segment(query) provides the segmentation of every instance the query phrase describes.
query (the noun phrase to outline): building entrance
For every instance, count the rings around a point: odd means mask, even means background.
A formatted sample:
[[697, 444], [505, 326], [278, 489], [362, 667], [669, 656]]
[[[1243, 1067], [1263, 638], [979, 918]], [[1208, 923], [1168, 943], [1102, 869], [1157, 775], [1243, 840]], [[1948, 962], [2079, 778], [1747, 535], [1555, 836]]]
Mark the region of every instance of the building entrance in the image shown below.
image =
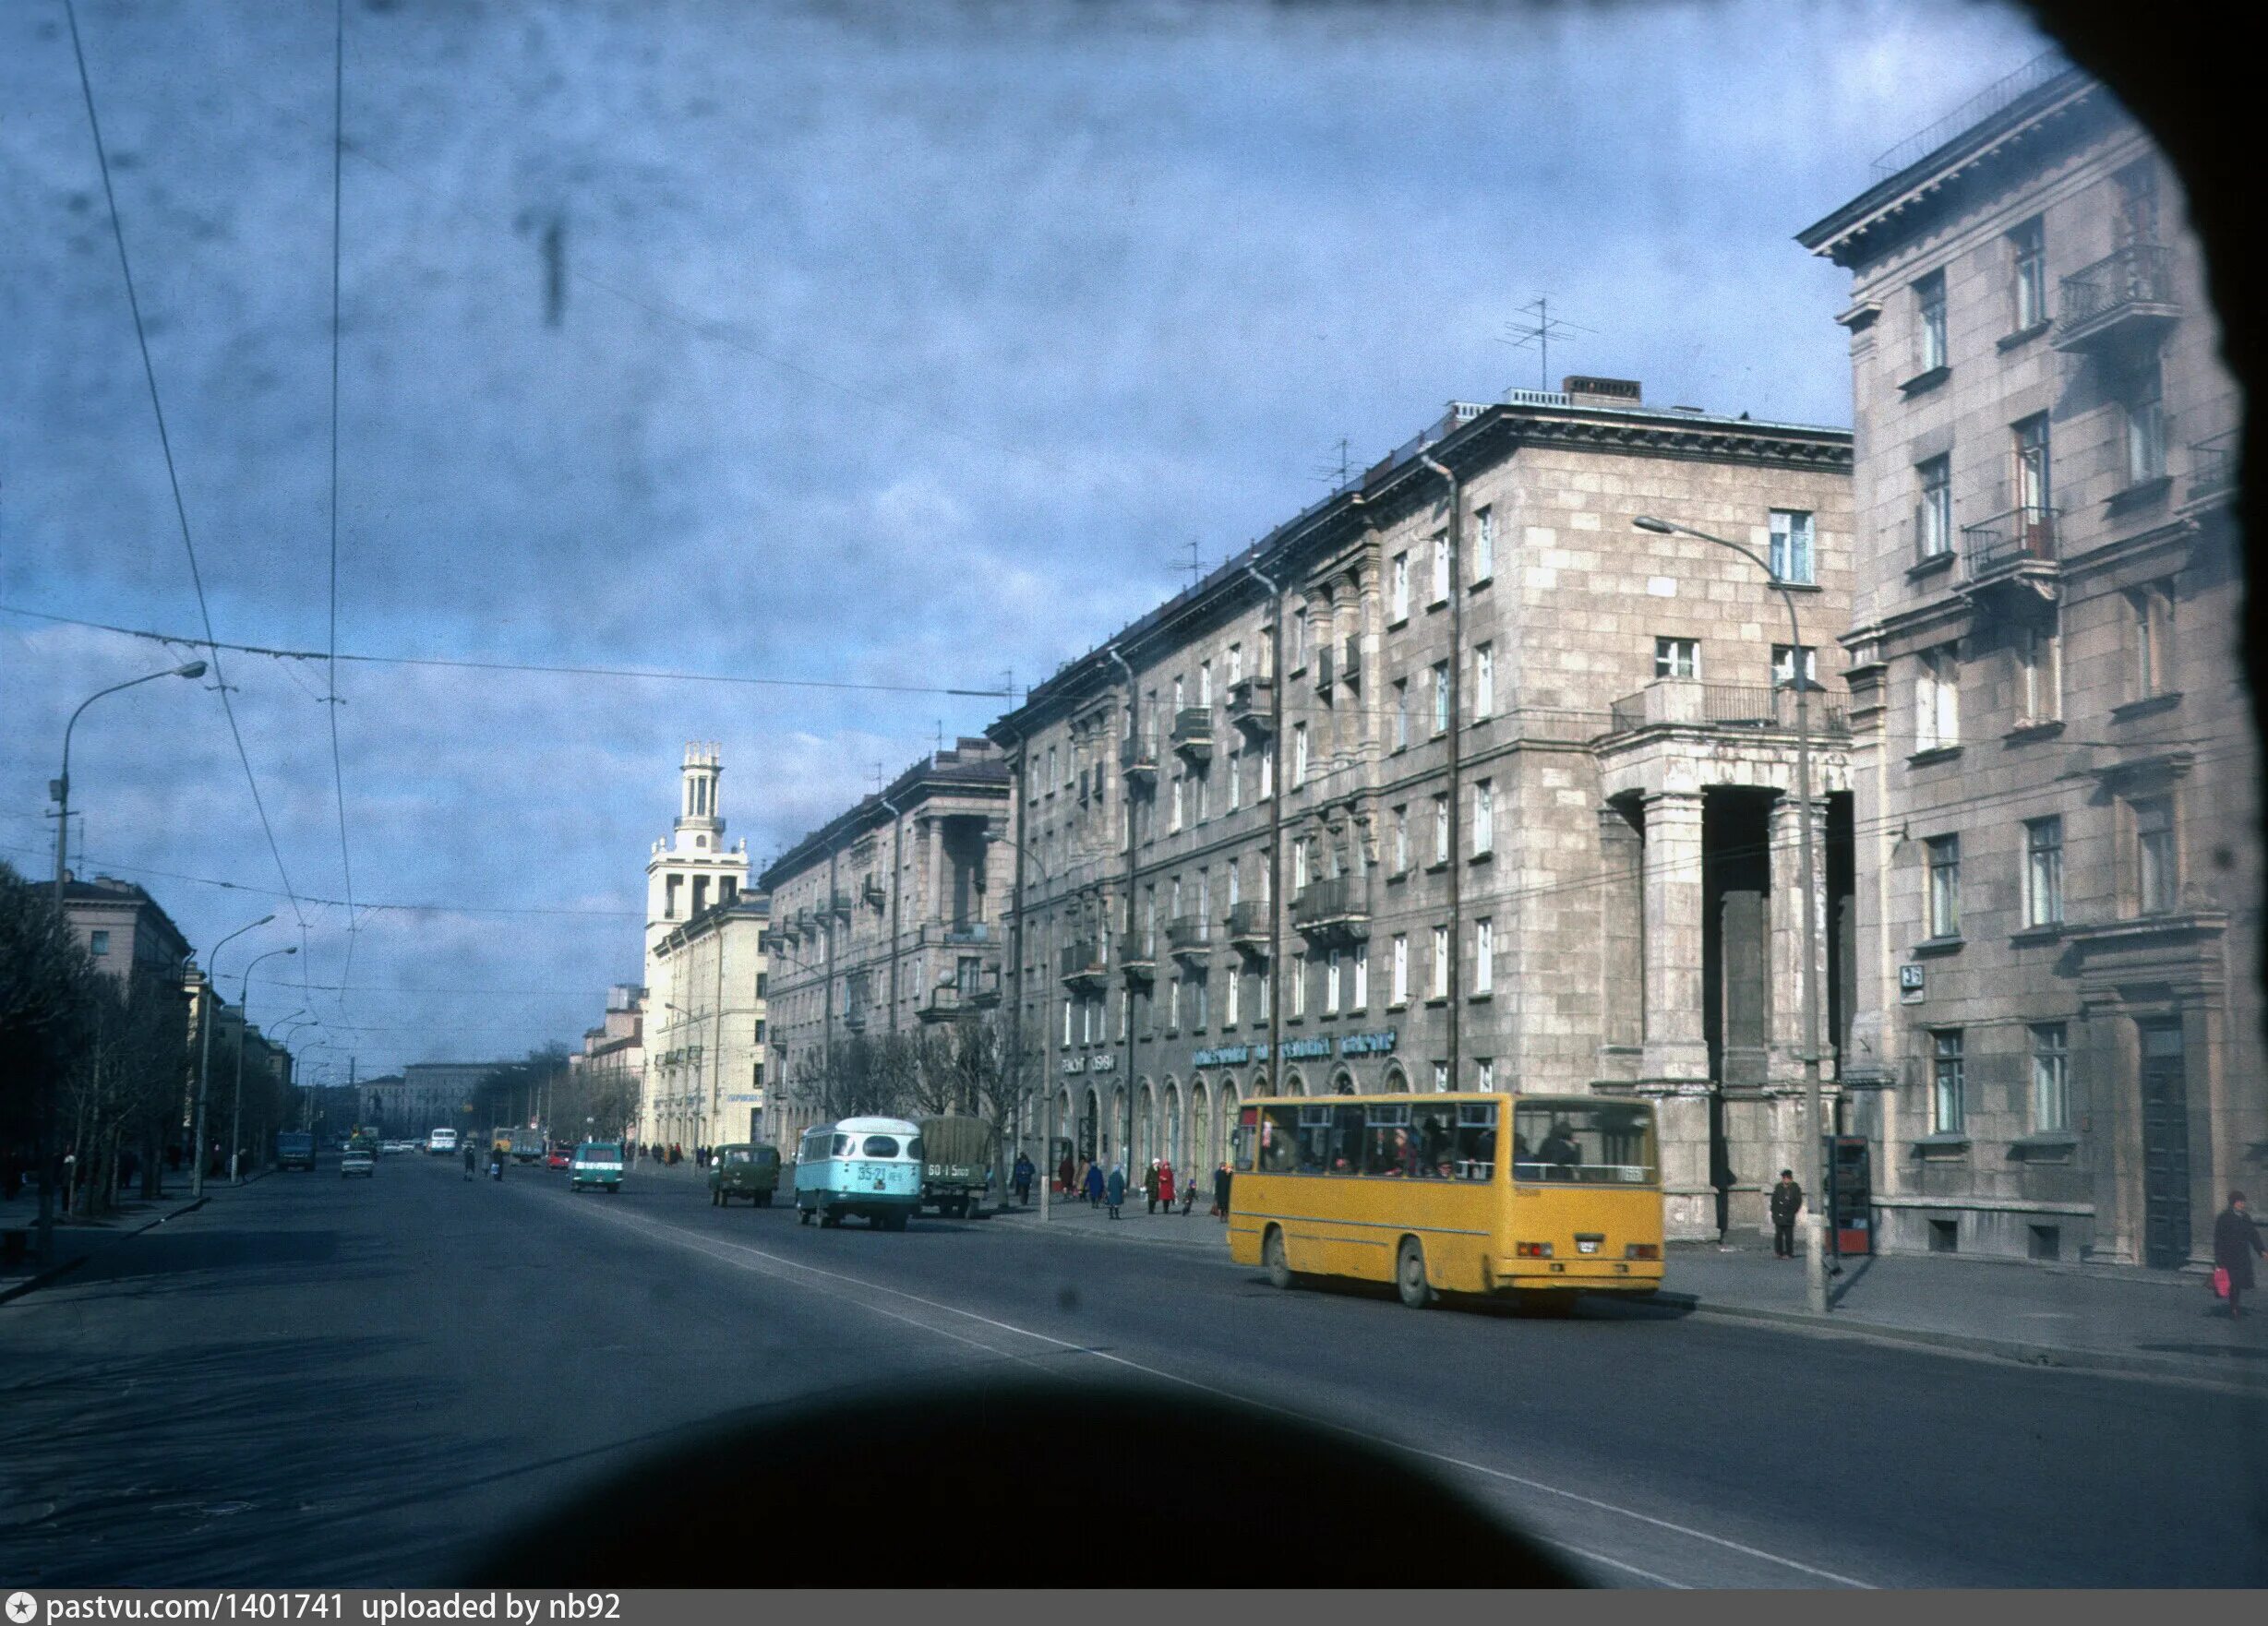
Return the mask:
[[2141, 1062], [2140, 1088], [2143, 1153], [2144, 1256], [2148, 1266], [2176, 1270], [2189, 1261], [2191, 1233], [2186, 1076], [2182, 1034], [2178, 1020], [2139, 1022]]

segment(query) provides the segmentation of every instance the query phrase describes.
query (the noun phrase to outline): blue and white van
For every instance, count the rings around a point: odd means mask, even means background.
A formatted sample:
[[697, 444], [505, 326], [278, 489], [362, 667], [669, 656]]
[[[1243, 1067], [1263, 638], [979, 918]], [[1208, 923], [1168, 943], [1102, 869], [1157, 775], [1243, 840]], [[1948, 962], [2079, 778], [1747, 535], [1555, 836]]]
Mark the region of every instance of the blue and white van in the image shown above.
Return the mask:
[[919, 1204], [922, 1191], [923, 1153], [919, 1129], [910, 1121], [886, 1117], [856, 1117], [813, 1126], [800, 1140], [795, 1172], [795, 1194], [799, 1224], [809, 1224], [815, 1215], [822, 1227], [836, 1225], [845, 1215], [864, 1215], [878, 1229], [903, 1230]]

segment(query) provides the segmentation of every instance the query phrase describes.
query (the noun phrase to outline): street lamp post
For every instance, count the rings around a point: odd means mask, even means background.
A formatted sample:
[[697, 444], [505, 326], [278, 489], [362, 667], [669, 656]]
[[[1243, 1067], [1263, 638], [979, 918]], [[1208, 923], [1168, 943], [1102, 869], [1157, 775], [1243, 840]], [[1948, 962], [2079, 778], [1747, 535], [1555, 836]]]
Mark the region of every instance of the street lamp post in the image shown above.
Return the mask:
[[[232, 1183], [240, 1183], [239, 1159], [241, 1152], [241, 1119], [244, 1047], [250, 1025], [248, 1018], [248, 986], [251, 971], [267, 958], [296, 954], [296, 946], [291, 946], [262, 954], [247, 964], [241, 980], [239, 1006], [243, 1021], [236, 1054], [234, 1095], [232, 1116], [231, 1149], [229, 1171]], [[199, 1167], [201, 1171], [203, 1155], [201, 1139], [198, 1150]]]
[[[215, 944], [206, 964], [204, 1009], [200, 1015], [198, 1083], [193, 1120], [192, 1147], [199, 1149], [204, 1145], [212, 1028], [216, 1025], [218, 999], [218, 951], [235, 937], [274, 921], [272, 914], [224, 936]], [[200, 1150], [192, 1164], [191, 1193], [194, 1198], [202, 1196], [205, 1165]], [[234, 1148], [236, 1139], [232, 1129], [232, 1179], [234, 1175]]]
[[1808, 695], [1810, 684], [1792, 585], [1748, 546], [1650, 515], [1634, 519], [1636, 528], [1661, 534], [1682, 534], [1734, 550], [1760, 568], [1784, 602], [1791, 627], [1791, 679], [1796, 693], [1797, 787], [1803, 964], [1801, 981], [1806, 1097], [1806, 1164], [1809, 1192], [1806, 1209], [1806, 1298], [1809, 1310], [1818, 1315], [1830, 1311], [1820, 1209], [1825, 1191], [1824, 1153], [1815, 879], [1815, 831], [1812, 804]]
[[[66, 722], [59, 776], [52, 783], [51, 791], [57, 803], [57, 831], [53, 897], [58, 927], [66, 921], [65, 903], [67, 876], [67, 843], [69, 807], [69, 767], [71, 735], [80, 715], [99, 699], [169, 676], [194, 679], [204, 675], [208, 664], [200, 660], [131, 679], [99, 691], [81, 701]], [[54, 1091], [48, 1090], [40, 1111], [38, 1138], [39, 1180], [38, 1253], [43, 1262], [53, 1259], [54, 1192], [52, 1155]]]

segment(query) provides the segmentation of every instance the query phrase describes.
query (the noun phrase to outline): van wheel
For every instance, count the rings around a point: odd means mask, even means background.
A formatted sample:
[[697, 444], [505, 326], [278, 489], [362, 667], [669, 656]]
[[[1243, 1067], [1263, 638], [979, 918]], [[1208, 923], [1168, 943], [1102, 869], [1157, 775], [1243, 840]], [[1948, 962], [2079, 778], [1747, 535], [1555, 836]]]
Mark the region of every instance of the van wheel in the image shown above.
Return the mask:
[[1279, 1229], [1270, 1228], [1264, 1242], [1263, 1261], [1270, 1285], [1279, 1289], [1290, 1289], [1294, 1284], [1294, 1274], [1289, 1266], [1284, 1238]]
[[798, 1204], [797, 1208], [798, 1221], [799, 1225], [809, 1225], [811, 1216], [810, 1210]]
[[1427, 1277], [1424, 1259], [1421, 1246], [1414, 1238], [1404, 1238], [1398, 1258], [1397, 1283], [1401, 1301], [1411, 1309], [1425, 1309], [1433, 1303], [1434, 1295]]

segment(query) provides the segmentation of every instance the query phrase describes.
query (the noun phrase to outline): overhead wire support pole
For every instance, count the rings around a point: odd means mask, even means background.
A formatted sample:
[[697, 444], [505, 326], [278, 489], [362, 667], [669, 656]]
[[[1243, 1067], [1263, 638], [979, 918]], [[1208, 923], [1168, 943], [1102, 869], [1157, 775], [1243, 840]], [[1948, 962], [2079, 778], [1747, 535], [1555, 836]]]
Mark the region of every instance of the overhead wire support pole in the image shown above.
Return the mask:
[[[337, 662], [339, 586], [339, 444], [341, 359], [341, 284], [343, 131], [343, 0], [334, 0], [334, 42], [333, 210], [330, 263], [330, 371], [329, 546], [328, 723], [333, 765], [344, 894], [347, 902], [346, 939], [341, 984], [349, 985], [357, 932], [338, 723]], [[343, 986], [338, 1000], [343, 1015], [346, 1010]], [[303, 977], [310, 964], [303, 960]]]
[[1243, 569], [1268, 592], [1271, 607], [1270, 691], [1270, 735], [1264, 762], [1268, 767], [1270, 794], [1267, 890], [1268, 928], [1267, 1014], [1269, 1037], [1267, 1075], [1270, 1097], [1277, 1094], [1280, 1047], [1279, 1004], [1281, 915], [1281, 851], [1283, 783], [1274, 763], [1279, 753], [1283, 704], [1282, 639], [1283, 605], [1281, 585], [1247, 562]]

